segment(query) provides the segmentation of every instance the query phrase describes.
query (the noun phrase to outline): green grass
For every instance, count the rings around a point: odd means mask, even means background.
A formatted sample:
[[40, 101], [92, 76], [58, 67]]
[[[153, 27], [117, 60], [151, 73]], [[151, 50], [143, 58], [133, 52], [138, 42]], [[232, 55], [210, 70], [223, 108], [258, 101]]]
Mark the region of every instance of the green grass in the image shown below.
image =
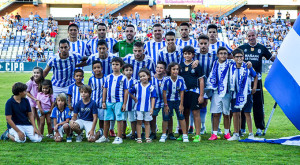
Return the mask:
[[[271, 144], [250, 143], [230, 142], [224, 140], [210, 141], [206, 140], [211, 136], [207, 134], [202, 137], [201, 143], [184, 143], [176, 141], [168, 141], [164, 144], [160, 143], [156, 140], [150, 144], [138, 144], [134, 141], [130, 140], [125, 140], [123, 144], [119, 145], [113, 145], [110, 143], [103, 144], [89, 143], [85, 140], [81, 143], [68, 143], [64, 142], [60, 143], [56, 143], [50, 139], [45, 139], [40, 143], [34, 143], [28, 142], [20, 144], [9, 141], [0, 141], [0, 164], [8, 163], [11, 164], [64, 164], [68, 163], [75, 164], [159, 164], [227, 164], [231, 163], [238, 164], [299, 164], [300, 160], [300, 147]], [[0, 73], [0, 132], [2, 133], [6, 128], [6, 124], [4, 112], [6, 100], [12, 95], [11, 90], [11, 86], [18, 81], [26, 83], [31, 75], [30, 73]], [[277, 108], [272, 119], [266, 138], [276, 138], [295, 135], [299, 135], [299, 131], [294, 127], [281, 110]], [[274, 104], [274, 101], [267, 91], [265, 91], [265, 107], [266, 123]], [[208, 111], [206, 126], [209, 133], [211, 128], [210, 115]], [[159, 128], [161, 131], [161, 116], [158, 116], [158, 123]], [[86, 74], [85, 82], [91, 74]]]

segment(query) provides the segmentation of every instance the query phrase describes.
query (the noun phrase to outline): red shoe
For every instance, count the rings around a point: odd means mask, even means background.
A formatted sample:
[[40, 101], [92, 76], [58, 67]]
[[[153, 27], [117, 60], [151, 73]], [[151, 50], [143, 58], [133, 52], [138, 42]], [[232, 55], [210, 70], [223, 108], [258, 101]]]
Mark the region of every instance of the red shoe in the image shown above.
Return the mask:
[[110, 130], [109, 133], [110, 137], [116, 137], [116, 135], [114, 131], [115, 130]]
[[224, 138], [227, 139], [231, 138], [231, 137], [230, 133], [228, 133], [224, 135]]
[[213, 134], [211, 134], [211, 137], [207, 140], [212, 140], [210, 141], [214, 140], [217, 140], [218, 139], [217, 135]]

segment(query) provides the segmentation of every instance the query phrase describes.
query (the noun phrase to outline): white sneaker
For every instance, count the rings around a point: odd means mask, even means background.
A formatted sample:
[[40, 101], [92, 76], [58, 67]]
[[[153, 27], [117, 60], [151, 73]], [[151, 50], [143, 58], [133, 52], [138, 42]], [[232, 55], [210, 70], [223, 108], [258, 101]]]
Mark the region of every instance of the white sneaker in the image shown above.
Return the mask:
[[83, 139], [81, 135], [78, 135], [76, 138], [76, 142], [82, 142], [82, 138]]
[[201, 136], [202, 135], [206, 134], [206, 127], [202, 127], [200, 131]]
[[188, 136], [183, 136], [183, 142], [189, 142]]
[[233, 141], [240, 140], [239, 134], [238, 133], [234, 133], [232, 137], [226, 140], [230, 141]]
[[249, 139], [254, 139], [254, 134], [253, 133], [249, 133], [248, 138]]
[[125, 136], [127, 137], [131, 137], [132, 135], [132, 130], [130, 133]]
[[119, 144], [123, 143], [123, 139], [119, 137], [116, 137], [113, 142], [112, 144]]
[[110, 141], [107, 137], [106, 139], [105, 136], [101, 136], [98, 140], [94, 141], [97, 143], [109, 142]]
[[166, 142], [167, 136], [164, 135], [163, 137], [162, 135], [159, 141], [159, 142], [163, 142], [164, 144], [165, 140]]

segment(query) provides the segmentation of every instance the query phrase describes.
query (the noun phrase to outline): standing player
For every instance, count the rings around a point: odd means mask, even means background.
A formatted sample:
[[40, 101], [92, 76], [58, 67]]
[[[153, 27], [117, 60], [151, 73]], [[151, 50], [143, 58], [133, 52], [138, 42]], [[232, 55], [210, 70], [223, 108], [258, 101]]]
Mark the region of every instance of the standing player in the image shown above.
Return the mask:
[[184, 22], [180, 24], [180, 30], [179, 30], [181, 38], [176, 40], [176, 45], [180, 47], [182, 49], [184, 48], [182, 47], [189, 46], [193, 46], [195, 49], [198, 45], [198, 44], [197, 40], [189, 37], [190, 30], [190, 26], [189, 23], [185, 22]]
[[86, 61], [79, 63], [81, 64], [75, 65], [78, 67], [90, 65], [95, 61], [100, 61], [102, 66], [102, 72], [104, 75], [108, 75], [112, 73], [112, 69], [111, 62], [114, 57], [116, 57], [116, 54], [113, 54], [108, 51], [108, 46], [106, 41], [104, 40], [99, 40], [97, 44], [97, 53], [90, 55]]
[[217, 40], [218, 34], [217, 30], [217, 26], [214, 24], [210, 24], [209, 26], [208, 24], [207, 30], [207, 34], [209, 38], [209, 49], [210, 53], [214, 54], [215, 56], [217, 53], [218, 48], [222, 47], [226, 47], [226, 48], [228, 51], [229, 55], [231, 54], [232, 50], [227, 44], [222, 41]]
[[58, 94], [63, 93], [67, 94], [68, 90], [68, 88], [73, 82], [73, 75], [75, 68], [76, 64], [78, 63], [81, 58], [79, 54], [70, 54], [69, 49], [70, 51], [70, 46], [68, 41], [66, 39], [62, 39], [59, 43], [59, 53], [54, 56], [56, 57], [51, 58], [48, 62], [46, 67], [44, 70], [43, 75], [45, 78], [53, 67], [52, 85], [53, 85], [53, 96], [55, 99]]
[[162, 61], [166, 63], [167, 67], [171, 62], [181, 63], [183, 58], [182, 55], [180, 48], [180, 47], [175, 44], [176, 39], [175, 37], [175, 33], [171, 31], [169, 31], [168, 33], [167, 31], [165, 38], [166, 42], [166, 46], [158, 51], [158, 61]]
[[[264, 57], [269, 60], [273, 61], [275, 60], [275, 56], [272, 57], [272, 55], [265, 46], [262, 45], [256, 42], [257, 35], [255, 30], [248, 30], [247, 35], [248, 43], [245, 44], [239, 47], [239, 48], [243, 50], [245, 55], [245, 62], [249, 61], [252, 63], [253, 67], [257, 74], [258, 78], [257, 87], [258, 91], [257, 92], [253, 94], [253, 113], [255, 125], [257, 129], [256, 136], [261, 136], [262, 134], [262, 130], [265, 129], [264, 114], [264, 110], [263, 106], [264, 102], [263, 92], [262, 77], [261, 75], [262, 71], [262, 57]], [[242, 123], [241, 130], [242, 128], [242, 133], [245, 133], [245, 116], [246, 115], [242, 114]], [[253, 88], [253, 84], [252, 82], [252, 86]]]
[[88, 52], [86, 43], [83, 41], [78, 39], [79, 28], [78, 27], [76, 24], [70, 24], [68, 27], [68, 39], [70, 46], [70, 50], [71, 52], [80, 54], [81, 57], [89, 55], [88, 54]]
[[123, 59], [125, 63], [129, 63], [129, 64], [133, 65], [133, 73], [132, 77], [137, 80], [139, 79], [138, 73], [141, 68], [146, 68], [151, 71], [152, 74], [155, 73], [155, 65], [151, 57], [147, 55], [144, 54], [144, 50], [143, 43], [141, 42], [137, 42], [134, 44], [133, 51], [134, 54], [129, 54]]
[[124, 57], [128, 54], [132, 54], [133, 52], [133, 47], [136, 41], [138, 40], [134, 40], [135, 34], [136, 36], [135, 28], [134, 26], [130, 24], [129, 26], [128, 24], [125, 30], [126, 40], [119, 41], [119, 42], [115, 44], [113, 48], [114, 52], [119, 52], [119, 56], [123, 58]]
[[99, 23], [97, 26], [97, 38], [92, 39], [87, 42], [87, 44], [89, 55], [98, 53], [98, 41], [101, 40], [105, 40], [107, 44], [108, 52], [113, 53], [113, 45], [114, 45], [118, 42], [113, 38], [107, 38], [106, 36], [107, 30], [107, 26], [103, 23]]
[[153, 58], [153, 60], [155, 63], [155, 65], [158, 61], [158, 55], [159, 57], [158, 51], [162, 48], [166, 46], [166, 44], [164, 40], [163, 39], [163, 28], [161, 24], [156, 24], [154, 25], [153, 26], [153, 31], [154, 39], [145, 42], [145, 48], [144, 46], [145, 52], [145, 54], [148, 55]]

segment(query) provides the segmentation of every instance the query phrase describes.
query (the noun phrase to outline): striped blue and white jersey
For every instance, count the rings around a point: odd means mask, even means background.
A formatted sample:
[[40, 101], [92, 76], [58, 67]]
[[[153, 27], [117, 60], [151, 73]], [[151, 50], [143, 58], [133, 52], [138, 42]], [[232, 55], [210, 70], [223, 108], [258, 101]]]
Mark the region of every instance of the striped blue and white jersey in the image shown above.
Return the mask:
[[59, 58], [59, 54], [56, 54], [55, 57], [51, 58], [48, 62], [47, 65], [52, 68], [53, 68], [52, 85], [58, 87], [66, 87], [70, 85], [75, 82], [74, 81], [73, 76], [76, 64], [77, 64], [80, 62], [81, 56], [78, 54], [70, 54], [68, 58], [64, 59]]
[[104, 87], [105, 88], [107, 88], [107, 102], [111, 103], [122, 102], [123, 102], [124, 98], [124, 92], [127, 88], [128, 90], [128, 81], [126, 76], [122, 74], [116, 76], [112, 73], [106, 77], [106, 81]]
[[180, 38], [176, 39], [176, 40], [175, 44], [182, 49], [186, 46], [191, 46], [195, 48], [198, 47], [198, 41], [195, 39], [191, 38], [187, 41], [184, 41]]
[[163, 84], [164, 78], [163, 78], [160, 80], [156, 78], [153, 76], [151, 80], [151, 83], [154, 87], [156, 91], [156, 95], [157, 95], [155, 102], [155, 108], [162, 108], [164, 107], [163, 94]]
[[79, 90], [80, 86], [77, 86], [76, 83], [74, 83], [70, 85], [68, 89], [68, 93], [67, 94], [71, 96], [72, 100], [71, 98], [72, 107], [74, 108], [77, 103], [77, 102], [81, 100], [81, 98]]
[[138, 101], [136, 105], [135, 106], [136, 111], [140, 111], [149, 112], [152, 107], [151, 106], [151, 98], [156, 98], [156, 92], [153, 86], [149, 83], [145, 86], [141, 85], [143, 84], [139, 82], [140, 83], [135, 84], [134, 87], [129, 90], [129, 92], [133, 94], [134, 92], [136, 95], [136, 97]]
[[87, 65], [93, 65], [91, 64], [95, 61], [100, 61], [102, 65], [102, 72], [104, 75], [108, 75], [112, 73], [112, 69], [111, 62], [114, 57], [117, 57], [117, 54], [115, 54], [109, 53], [107, 58], [105, 59], [103, 59], [99, 58], [99, 54], [97, 53], [95, 54], [94, 54], [90, 56], [89, 57], [86, 62]]
[[[99, 39], [97, 38], [96, 38], [89, 40], [87, 43], [88, 53], [89, 55], [93, 54], [98, 53], [97, 46]], [[106, 40], [108, 47], [108, 52], [113, 53], [113, 47], [117, 42], [117, 40], [113, 38], [107, 38], [104, 40]]]
[[177, 76], [177, 80], [174, 82], [171, 78], [170, 76], [167, 76], [164, 81], [163, 90], [166, 91], [167, 101], [177, 101], [181, 99], [180, 96], [180, 91], [184, 91], [186, 88], [185, 83], [183, 77], [179, 76]]
[[102, 108], [103, 89], [106, 79], [106, 76], [104, 76], [101, 78], [97, 78], [93, 76], [91, 76], [89, 80], [88, 85], [92, 88], [92, 92], [91, 96], [92, 100], [94, 100], [95, 101], [98, 108]]
[[199, 47], [198, 49], [195, 49], [195, 55], [194, 60], [198, 60], [199, 62], [199, 64], [202, 68], [203, 72], [206, 77], [207, 79], [208, 77], [212, 67], [213, 61], [217, 60], [218, 59], [216, 54], [209, 53], [205, 54], [201, 54], [200, 51]]
[[166, 46], [166, 44], [164, 40], [160, 42], [155, 42], [155, 40], [153, 39], [149, 41], [147, 41], [146, 40], [145, 45], [144, 47], [146, 56], [147, 55], [148, 55], [153, 58], [154, 63], [157, 64], [158, 60], [159, 62], [158, 57], [159, 59], [158, 51], [162, 48]]
[[[54, 107], [51, 114], [50, 118], [56, 118], [57, 122], [57, 124], [61, 123], [65, 121], [69, 118], [70, 119], [72, 118], [70, 114], [70, 109], [67, 107], [65, 107], [64, 111], [61, 112], [57, 107]], [[61, 125], [58, 128], [58, 129], [63, 126]]]
[[143, 60], [141, 61], [137, 61], [134, 56], [134, 54], [129, 54], [125, 56], [123, 60], [125, 61], [123, 62], [133, 65], [133, 72], [132, 77], [137, 80], [139, 80], [139, 78], [138, 73], [141, 68], [148, 68], [152, 75], [154, 74], [156, 69], [155, 64], [153, 61], [153, 60], [150, 56], [146, 55], [145, 56]]
[[182, 53], [181, 49], [177, 46], [176, 45], [176, 50], [174, 52], [170, 53], [167, 51], [167, 47], [161, 48], [163, 49], [159, 50], [158, 55], [159, 53], [159, 61], [163, 61], [166, 62], [167, 66], [172, 62], [175, 62], [180, 64], [183, 60], [184, 59]]
[[74, 42], [72, 42], [68, 40], [70, 45], [70, 52], [75, 53], [73, 52], [80, 54], [81, 57], [86, 56], [90, 55], [89, 54], [87, 48], [86, 42], [82, 41], [83, 40], [78, 40]]
[[217, 51], [219, 47], [223, 47], [227, 48], [227, 49], [230, 55], [232, 51], [232, 50], [227, 44], [222, 41], [217, 41], [217, 42], [213, 44], [209, 44], [209, 52], [214, 55], [217, 55]]
[[[126, 111], [132, 111], [136, 109], [134, 109], [135, 103], [135, 101], [129, 96], [128, 95], [128, 100], [126, 106]], [[128, 81], [128, 90], [129, 90], [134, 87], [134, 86], [138, 81], [132, 78], [129, 80]], [[134, 96], [136, 95], [134, 94], [133, 94]]]

